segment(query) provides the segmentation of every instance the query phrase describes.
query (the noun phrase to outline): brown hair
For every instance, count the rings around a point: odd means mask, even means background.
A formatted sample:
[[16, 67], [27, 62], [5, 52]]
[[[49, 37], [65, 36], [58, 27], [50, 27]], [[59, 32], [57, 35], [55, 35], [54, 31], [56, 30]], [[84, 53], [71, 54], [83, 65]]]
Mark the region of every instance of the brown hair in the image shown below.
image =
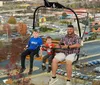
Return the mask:
[[49, 36], [48, 37], [47, 35], [46, 40], [48, 39], [52, 39], [51, 40], [53, 39]]

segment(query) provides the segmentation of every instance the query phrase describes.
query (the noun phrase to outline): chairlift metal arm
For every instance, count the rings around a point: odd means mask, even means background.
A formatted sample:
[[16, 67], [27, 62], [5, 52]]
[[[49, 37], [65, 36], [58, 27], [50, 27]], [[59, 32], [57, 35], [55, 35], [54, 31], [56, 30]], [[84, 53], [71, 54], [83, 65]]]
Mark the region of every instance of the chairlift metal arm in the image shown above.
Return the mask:
[[82, 40], [81, 33], [81, 31], [78, 17], [74, 10], [73, 10], [70, 8], [66, 7], [62, 5], [57, 2], [49, 2], [46, 0], [44, 0], [44, 6], [40, 6], [35, 9], [33, 16], [33, 29], [35, 29], [35, 20], [36, 16], [35, 18], [37, 10], [43, 7], [56, 8], [64, 8], [69, 10], [73, 12], [76, 18], [77, 22], [78, 29], [79, 31], [79, 35]]
[[33, 31], [35, 28], [35, 23], [36, 17], [36, 13], [38, 10], [39, 9], [43, 7], [46, 7], [44, 6], [40, 6], [36, 8], [33, 15]]

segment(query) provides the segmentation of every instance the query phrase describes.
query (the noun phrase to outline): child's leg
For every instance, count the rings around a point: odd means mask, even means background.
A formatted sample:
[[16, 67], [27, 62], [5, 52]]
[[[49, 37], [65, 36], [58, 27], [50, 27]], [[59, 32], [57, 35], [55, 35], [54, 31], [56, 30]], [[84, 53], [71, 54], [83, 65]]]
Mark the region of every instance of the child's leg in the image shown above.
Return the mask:
[[47, 58], [48, 60], [49, 55], [45, 55], [47, 56], [44, 56], [42, 61], [43, 65], [45, 65]]
[[42, 64], [42, 70], [44, 71], [46, 68], [46, 64], [45, 66], [46, 61], [49, 56], [50, 55], [47, 55], [43, 57]]
[[50, 72], [51, 71], [51, 67], [52, 61], [54, 57], [52, 54], [50, 57], [49, 55], [48, 62], [48, 68], [47, 72]]
[[48, 65], [51, 66], [52, 62], [52, 61], [54, 57], [55, 56], [51, 55], [48, 57]]

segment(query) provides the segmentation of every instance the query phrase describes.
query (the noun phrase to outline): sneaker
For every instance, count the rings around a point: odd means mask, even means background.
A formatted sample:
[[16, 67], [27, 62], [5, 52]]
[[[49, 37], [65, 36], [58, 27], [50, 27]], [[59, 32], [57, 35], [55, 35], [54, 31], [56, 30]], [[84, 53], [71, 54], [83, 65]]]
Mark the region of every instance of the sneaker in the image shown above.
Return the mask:
[[51, 66], [48, 66], [48, 68], [47, 72], [51, 72]]
[[55, 83], [59, 80], [56, 78], [51, 78], [49, 82], [49, 85], [55, 85]]
[[43, 71], [47, 68], [46, 67], [45, 65], [42, 65], [42, 69]]
[[25, 70], [25, 68], [21, 68], [19, 73], [23, 73]]
[[68, 81], [67, 80], [66, 85], [72, 85], [70, 81]]
[[30, 69], [28, 73], [30, 76], [32, 73], [32, 69]]

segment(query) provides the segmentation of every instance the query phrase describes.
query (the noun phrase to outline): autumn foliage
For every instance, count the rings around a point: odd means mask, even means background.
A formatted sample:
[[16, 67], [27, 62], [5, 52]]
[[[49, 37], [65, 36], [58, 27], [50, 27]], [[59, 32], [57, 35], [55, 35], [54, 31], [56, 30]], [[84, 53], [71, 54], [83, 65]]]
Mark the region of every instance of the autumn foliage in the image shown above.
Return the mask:
[[25, 34], [26, 36], [27, 30], [27, 25], [21, 22], [18, 22], [20, 23], [16, 23], [18, 24], [17, 28], [17, 32], [24, 36]]
[[7, 54], [8, 56], [9, 51], [8, 47], [2, 47], [4, 48], [0, 48], [0, 61], [6, 60], [7, 58]]
[[11, 52], [11, 54], [10, 63], [14, 63], [13, 64], [17, 62], [20, 58], [20, 54], [23, 52], [25, 45], [22, 40], [23, 39], [20, 38], [16, 39], [12, 39]]
[[3, 33], [6, 33], [4, 34], [8, 33], [9, 36], [11, 33], [11, 28], [9, 24], [4, 24], [3, 27]]

